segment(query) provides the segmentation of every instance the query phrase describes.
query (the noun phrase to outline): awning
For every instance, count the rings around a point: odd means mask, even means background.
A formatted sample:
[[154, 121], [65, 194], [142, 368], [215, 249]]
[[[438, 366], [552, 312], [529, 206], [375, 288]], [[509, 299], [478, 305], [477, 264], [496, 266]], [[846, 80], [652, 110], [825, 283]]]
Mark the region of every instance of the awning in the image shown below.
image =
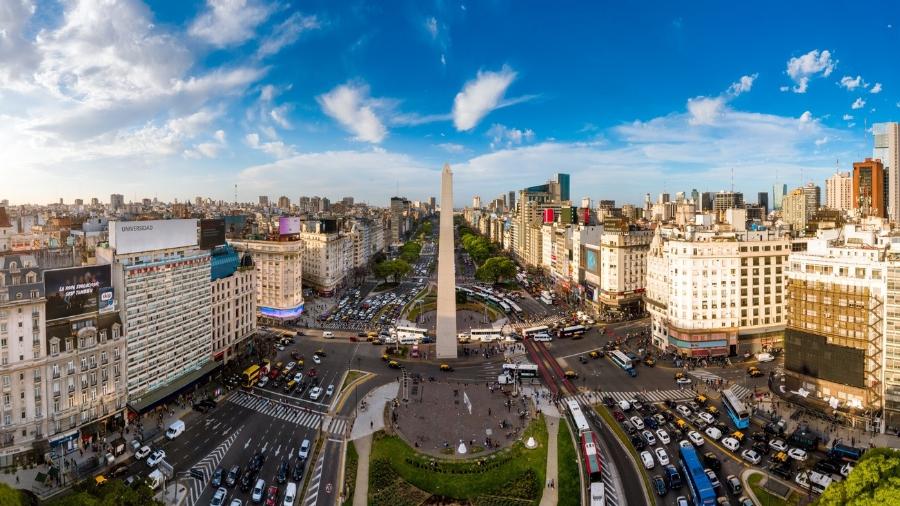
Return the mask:
[[150, 411], [154, 408], [171, 400], [190, 388], [216, 370], [222, 366], [220, 362], [210, 361], [200, 368], [190, 372], [180, 377], [174, 381], [164, 386], [151, 391], [138, 398], [130, 401], [127, 405], [131, 411], [143, 414]]

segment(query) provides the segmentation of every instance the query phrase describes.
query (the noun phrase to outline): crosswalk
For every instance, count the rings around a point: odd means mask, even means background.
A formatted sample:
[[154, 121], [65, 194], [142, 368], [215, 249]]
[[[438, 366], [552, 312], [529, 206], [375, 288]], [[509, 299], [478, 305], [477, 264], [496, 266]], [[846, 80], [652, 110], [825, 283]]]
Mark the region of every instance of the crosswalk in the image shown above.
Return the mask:
[[[669, 390], [655, 390], [639, 391], [617, 392], [602, 392], [598, 395], [592, 397], [594, 404], [603, 396], [607, 395], [611, 396], [616, 402], [623, 400], [631, 400], [638, 396], [641, 396], [650, 402], [663, 402], [667, 400], [683, 400], [692, 399], [695, 395], [694, 391], [687, 389], [673, 389]], [[582, 396], [587, 394], [578, 394]]]
[[323, 451], [318, 459], [312, 475], [310, 479], [305, 498], [304, 499], [304, 506], [309, 506], [315, 504], [318, 498], [319, 490], [324, 464], [324, 456], [325, 452]]
[[[609, 506], [619, 506], [619, 499], [617, 489], [616, 482], [612, 474], [612, 466], [608, 464], [601, 465], [602, 480], [604, 484], [604, 495], [606, 500], [605, 504]], [[585, 393], [579, 393], [566, 399], [576, 398], [582, 405], [588, 405], [592, 404], [592, 395]], [[599, 445], [597, 449], [602, 463], [611, 463], [603, 445]]]
[[716, 381], [723, 380], [722, 377], [705, 370], [699, 369], [688, 371], [688, 374], [696, 378], [702, 382], [709, 381]]
[[738, 399], [743, 399], [752, 395], [752, 390], [740, 384], [733, 384], [730, 388], [735, 395], [737, 395]]
[[187, 498], [187, 506], [191, 506], [197, 503], [212, 474], [232, 445], [244, 426], [241, 426], [230, 435], [226, 440], [221, 443], [209, 454], [203, 459], [190, 468], [201, 472], [203, 476], [203, 480], [194, 479], [190, 479], [188, 484], [189, 490]]
[[[227, 399], [231, 402], [266, 415], [310, 428], [317, 429], [322, 425], [325, 417], [322, 413], [311, 411], [305, 408], [284, 405], [267, 398], [259, 397], [242, 392], [238, 392]], [[328, 417], [324, 426], [326, 431], [332, 434], [343, 436], [349, 431], [351, 425], [347, 419], [335, 417]]]

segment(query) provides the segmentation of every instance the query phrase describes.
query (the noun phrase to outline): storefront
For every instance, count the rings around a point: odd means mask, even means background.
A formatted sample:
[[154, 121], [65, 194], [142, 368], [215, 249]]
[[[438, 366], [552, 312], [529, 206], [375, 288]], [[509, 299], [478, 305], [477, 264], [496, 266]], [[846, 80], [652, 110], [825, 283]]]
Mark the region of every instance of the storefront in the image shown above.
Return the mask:
[[54, 436], [49, 441], [51, 449], [51, 453], [55, 452], [58, 455], [66, 455], [79, 449], [78, 444], [79, 431], [76, 429], [67, 433]]

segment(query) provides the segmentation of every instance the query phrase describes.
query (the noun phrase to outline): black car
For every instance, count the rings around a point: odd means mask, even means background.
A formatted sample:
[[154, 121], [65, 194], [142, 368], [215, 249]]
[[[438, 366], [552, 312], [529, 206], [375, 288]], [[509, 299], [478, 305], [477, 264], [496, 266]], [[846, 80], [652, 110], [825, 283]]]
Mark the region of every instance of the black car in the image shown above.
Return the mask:
[[261, 452], [257, 452], [251, 459], [250, 464], [249, 462], [248, 469], [252, 472], [256, 472], [260, 470], [265, 460], [265, 455]]
[[283, 460], [279, 466], [277, 473], [276, 478], [277, 483], [283, 484], [287, 481], [288, 475], [290, 471], [290, 466], [288, 462]]
[[587, 358], [583, 356], [579, 356], [579, 362], [582, 364], [586, 364], [588, 363], [588, 359]]
[[239, 481], [241, 474], [241, 466], [237, 465], [232, 466], [227, 475], [225, 482], [228, 487], [234, 487]]
[[607, 407], [613, 407], [615, 404], [615, 400], [610, 396], [603, 396], [602, 401], [603, 405]]
[[118, 477], [126, 475], [129, 471], [129, 467], [126, 464], [122, 463], [115, 466], [109, 471], [108, 475], [112, 477]]
[[837, 463], [831, 460], [824, 459], [826, 460], [821, 460], [816, 463], [813, 468], [815, 471], [826, 474], [839, 474], [842, 464]]
[[666, 407], [673, 409], [676, 407], [677, 402], [671, 399], [666, 399], [665, 402]]
[[245, 493], [250, 491], [253, 487], [255, 483], [255, 478], [253, 472], [247, 472], [241, 477], [240, 482], [240, 490]]
[[704, 465], [711, 469], [718, 472], [721, 468], [721, 464], [719, 459], [714, 453], [710, 452], [703, 453], [703, 459]]
[[210, 409], [214, 409], [217, 405], [216, 401], [211, 399], [206, 399], [200, 402], [200, 404], [204, 405]]
[[667, 411], [664, 411], [660, 414], [665, 418], [667, 422], [673, 422], [675, 418], [675, 417], [671, 412]]
[[782, 436], [784, 433], [784, 429], [780, 426], [773, 422], [769, 422], [764, 426], [765, 433], [769, 434], [773, 434], [777, 436]]
[[649, 416], [645, 416], [643, 420], [645, 425], [651, 429], [655, 429], [654, 430], [658, 428], [658, 424], [655, 419]]
[[305, 461], [301, 460], [298, 460], [293, 469], [291, 477], [293, 481], [298, 482], [302, 480], [305, 464]]
[[221, 467], [217, 467], [213, 473], [211, 481], [211, 485], [214, 487], [220, 487], [223, 479], [224, 471]]
[[754, 432], [750, 434], [750, 438], [755, 441], [759, 441], [766, 442], [768, 441], [768, 437], [764, 432], [754, 431]]
[[205, 405], [201, 403], [196, 403], [192, 406], [194, 410], [195, 410], [202, 413], [205, 413], [209, 411], [209, 408]]
[[713, 425], [720, 431], [723, 433], [721, 434], [727, 434], [731, 432], [730, 427], [726, 424], [721, 422], [717, 422], [717, 423]]
[[638, 450], [642, 450], [645, 446], [646, 444], [644, 440], [640, 437], [636, 435], [632, 435], [630, 439], [633, 446]]
[[774, 465], [769, 468], [769, 471], [778, 476], [786, 480], [791, 480], [793, 477], [793, 472], [792, 467], [790, 461], [778, 465]]
[[770, 447], [766, 442], [762, 441], [755, 441], [752, 446], [752, 449], [761, 455], [768, 455], [770, 451]]
[[653, 482], [654, 488], [657, 494], [662, 497], [667, 494], [667, 489], [664, 479], [659, 475], [655, 475], [653, 478]]

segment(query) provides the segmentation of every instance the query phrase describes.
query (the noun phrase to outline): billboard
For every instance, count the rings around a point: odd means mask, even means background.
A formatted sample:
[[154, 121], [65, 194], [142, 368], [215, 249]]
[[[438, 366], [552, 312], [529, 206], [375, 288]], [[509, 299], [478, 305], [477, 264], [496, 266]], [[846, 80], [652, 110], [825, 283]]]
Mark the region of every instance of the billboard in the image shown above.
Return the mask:
[[283, 217], [285, 216], [279, 218], [279, 235], [289, 235], [296, 234], [300, 233], [301, 227], [301, 219], [298, 217]]
[[199, 244], [201, 249], [210, 249], [216, 246], [225, 244], [225, 219], [204, 219], [200, 221], [200, 229]]
[[44, 278], [45, 291], [47, 300], [46, 305], [46, 317], [47, 321], [76, 316], [98, 311], [102, 308], [106, 311], [114, 310], [114, 294], [112, 290], [110, 264], [44, 271]]
[[128, 221], [116, 221], [110, 222], [109, 233], [109, 242], [111, 247], [115, 249], [117, 254], [123, 254], [183, 247], [197, 246], [197, 219], [173, 219], [171, 220]]
[[598, 252], [594, 250], [590, 249], [585, 249], [585, 266], [586, 270], [590, 272], [595, 274], [599, 274], [598, 263]]

